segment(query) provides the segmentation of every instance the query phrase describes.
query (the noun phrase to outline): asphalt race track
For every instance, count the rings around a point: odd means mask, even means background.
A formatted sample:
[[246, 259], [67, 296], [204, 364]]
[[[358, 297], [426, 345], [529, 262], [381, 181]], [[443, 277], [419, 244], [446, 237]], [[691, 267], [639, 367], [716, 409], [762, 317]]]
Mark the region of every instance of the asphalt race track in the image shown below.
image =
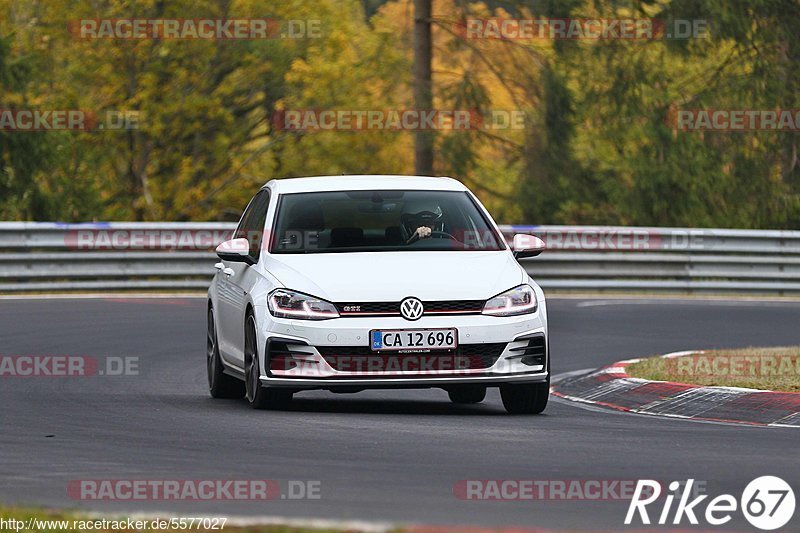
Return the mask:
[[[622, 529], [627, 501], [464, 501], [453, 496], [454, 483], [467, 479], [608, 480], [702, 480], [711, 497], [728, 492], [738, 498], [748, 481], [763, 475], [779, 475], [799, 490], [800, 464], [797, 454], [800, 433], [790, 428], [760, 428], [666, 419], [586, 409], [564, 401], [552, 401], [544, 416], [518, 417], [505, 415], [496, 389], [478, 406], [454, 406], [443, 391], [375, 391], [349, 395], [312, 392], [298, 394], [289, 412], [252, 411], [242, 400], [212, 400], [205, 391], [205, 300], [199, 299], [0, 300], [0, 355], [84, 355], [98, 358], [138, 356], [139, 375], [120, 377], [1, 377], [0, 502], [81, 508], [103, 511], [168, 511], [187, 516], [229, 516], [260, 515], [424, 523], [509, 525], [566, 529]], [[685, 349], [800, 344], [800, 303], [733, 301], [551, 299], [549, 303], [554, 374], [595, 367], [620, 359]], [[322, 482], [320, 500], [251, 502], [213, 501], [80, 501], [66, 495], [69, 481], [85, 479], [242, 479], [307, 480]], [[739, 515], [725, 528], [753, 530]]]

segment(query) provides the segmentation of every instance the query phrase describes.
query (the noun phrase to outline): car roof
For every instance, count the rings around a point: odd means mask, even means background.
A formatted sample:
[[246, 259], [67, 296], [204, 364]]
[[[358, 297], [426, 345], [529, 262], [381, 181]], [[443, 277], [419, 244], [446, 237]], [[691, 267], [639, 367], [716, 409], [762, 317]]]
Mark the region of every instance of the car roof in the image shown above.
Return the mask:
[[414, 190], [465, 191], [468, 189], [457, 180], [447, 177], [437, 177], [394, 175], [335, 175], [333, 176], [324, 176], [278, 179], [269, 181], [264, 187], [268, 187], [278, 194], [286, 194], [304, 192], [340, 191], [344, 190], [391, 190], [395, 189]]

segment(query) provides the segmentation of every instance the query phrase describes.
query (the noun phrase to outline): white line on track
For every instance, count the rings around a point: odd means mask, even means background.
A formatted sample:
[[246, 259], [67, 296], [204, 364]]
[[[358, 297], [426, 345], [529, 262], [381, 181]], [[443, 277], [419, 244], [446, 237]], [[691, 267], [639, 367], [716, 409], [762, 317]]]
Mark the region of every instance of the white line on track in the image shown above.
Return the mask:
[[30, 294], [8, 295], [0, 295], [0, 300], [44, 300], [63, 299], [67, 300], [72, 299], [100, 299], [100, 300], [113, 299], [205, 299], [208, 295], [195, 292], [196, 293], [159, 293], [155, 294], [151, 293], [78, 293], [72, 294], [68, 293], [52, 294]]
[[[798, 305], [800, 300], [794, 299], [772, 299], [768, 298], [758, 299], [744, 297], [740, 298], [731, 297], [729, 298], [655, 298], [651, 297], [636, 299], [627, 298], [595, 300], [582, 298], [584, 300], [577, 303], [576, 307], [582, 308], [612, 306], [639, 305], [696, 305], [719, 306], [741, 306], [745, 305], [750, 306], [756, 305], [760, 306], [781, 305]], [[552, 297], [547, 300], [556, 300], [560, 297]]]

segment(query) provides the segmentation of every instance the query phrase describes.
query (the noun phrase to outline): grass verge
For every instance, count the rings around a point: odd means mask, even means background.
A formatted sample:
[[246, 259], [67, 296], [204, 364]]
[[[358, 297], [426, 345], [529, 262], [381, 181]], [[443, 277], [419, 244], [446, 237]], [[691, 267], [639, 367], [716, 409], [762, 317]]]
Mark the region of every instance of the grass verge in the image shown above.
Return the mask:
[[711, 350], [673, 358], [652, 357], [627, 366], [625, 371], [633, 377], [657, 381], [669, 381], [708, 386], [725, 386], [788, 392], [800, 392], [800, 345], [791, 347], [749, 348], [730, 350]]

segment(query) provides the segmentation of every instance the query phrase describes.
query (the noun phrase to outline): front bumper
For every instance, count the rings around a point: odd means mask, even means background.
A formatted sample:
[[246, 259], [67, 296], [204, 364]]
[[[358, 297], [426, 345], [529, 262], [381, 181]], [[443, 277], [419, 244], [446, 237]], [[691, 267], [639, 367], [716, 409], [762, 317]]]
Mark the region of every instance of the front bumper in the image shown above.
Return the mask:
[[[299, 389], [318, 389], [409, 388], [446, 387], [461, 384], [499, 385], [505, 383], [526, 383], [545, 382], [548, 377], [547, 327], [541, 310], [533, 314], [514, 317], [493, 317], [481, 315], [462, 315], [457, 317], [429, 316], [413, 322], [397, 317], [350, 317], [321, 321], [304, 321], [270, 318], [263, 333], [262, 367], [261, 384], [266, 387], [283, 387]], [[457, 328], [459, 349], [451, 351], [433, 351], [420, 353], [374, 352], [369, 351], [369, 331], [375, 329], [429, 329], [434, 328]], [[529, 355], [534, 344], [542, 346], [535, 358]], [[481, 353], [480, 357], [470, 354]]]
[[468, 384], [490, 386], [497, 386], [508, 383], [534, 383], [545, 382], [549, 376], [545, 370], [544, 372], [514, 375], [478, 376], [453, 377], [397, 378], [378, 378], [336, 379], [324, 378], [320, 379], [276, 378], [261, 378], [262, 386], [301, 389], [365, 389], [370, 388], [379, 389], [402, 388], [445, 388], [449, 386]]

